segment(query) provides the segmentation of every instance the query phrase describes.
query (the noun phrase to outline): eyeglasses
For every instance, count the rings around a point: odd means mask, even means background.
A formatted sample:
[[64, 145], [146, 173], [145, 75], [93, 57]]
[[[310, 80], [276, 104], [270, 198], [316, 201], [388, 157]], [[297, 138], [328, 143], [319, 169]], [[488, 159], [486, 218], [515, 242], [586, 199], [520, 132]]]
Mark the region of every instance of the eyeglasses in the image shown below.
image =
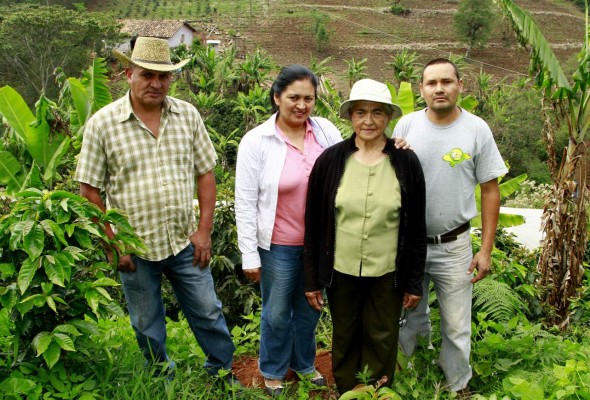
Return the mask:
[[406, 326], [407, 320], [407, 315], [408, 311], [407, 308], [402, 308], [402, 311], [399, 320], [399, 325], [402, 329]]

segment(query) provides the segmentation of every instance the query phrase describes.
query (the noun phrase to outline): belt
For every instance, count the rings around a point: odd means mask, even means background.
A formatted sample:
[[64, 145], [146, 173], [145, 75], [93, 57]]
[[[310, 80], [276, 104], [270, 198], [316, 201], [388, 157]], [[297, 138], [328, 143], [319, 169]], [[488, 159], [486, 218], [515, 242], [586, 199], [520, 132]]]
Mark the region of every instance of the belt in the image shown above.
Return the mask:
[[470, 228], [470, 222], [467, 222], [452, 230], [441, 235], [431, 236], [427, 236], [427, 244], [438, 244], [450, 242], [457, 240], [458, 236], [466, 231]]

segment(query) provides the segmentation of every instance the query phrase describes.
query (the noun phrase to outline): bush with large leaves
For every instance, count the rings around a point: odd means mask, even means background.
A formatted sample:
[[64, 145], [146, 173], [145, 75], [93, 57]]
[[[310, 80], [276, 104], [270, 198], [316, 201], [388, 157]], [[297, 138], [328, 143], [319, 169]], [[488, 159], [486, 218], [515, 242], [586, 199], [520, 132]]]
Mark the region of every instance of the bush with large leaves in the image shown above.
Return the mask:
[[[10, 213], [0, 218], [0, 343], [3, 360], [0, 364], [0, 370], [10, 368], [24, 361], [34, 361], [36, 356], [42, 356], [49, 368], [53, 367], [66, 352], [77, 351], [77, 342], [88, 340], [90, 335], [97, 332], [95, 323], [99, 318], [123, 314], [117, 293], [114, 299], [109, 289], [120, 285], [114, 279], [112, 266], [102, 261], [105, 257], [102, 242], [119, 247], [122, 251], [135, 253], [143, 251], [144, 247], [141, 241], [133, 232], [125, 217], [118, 210], [110, 210], [105, 213], [82, 197], [65, 191], [44, 191], [30, 189], [17, 194]], [[106, 237], [104, 223], [112, 224], [118, 232], [111, 241]]]

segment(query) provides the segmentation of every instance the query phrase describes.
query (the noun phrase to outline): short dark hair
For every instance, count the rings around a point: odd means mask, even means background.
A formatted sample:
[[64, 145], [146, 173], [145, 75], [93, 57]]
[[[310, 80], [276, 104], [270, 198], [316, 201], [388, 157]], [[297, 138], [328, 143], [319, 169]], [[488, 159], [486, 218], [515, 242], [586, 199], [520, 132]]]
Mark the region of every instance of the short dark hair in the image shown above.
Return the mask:
[[435, 58], [435, 59], [428, 61], [424, 67], [421, 78], [421, 82], [423, 82], [424, 78], [424, 72], [426, 68], [432, 65], [443, 64], [450, 64], [453, 68], [458, 81], [460, 80], [460, 76], [458, 68], [456, 64], [450, 60], [446, 58]]
[[279, 97], [285, 89], [287, 87], [296, 81], [308, 79], [314, 87], [314, 94], [317, 99], [317, 94], [318, 80], [315, 74], [311, 70], [304, 66], [297, 64], [293, 64], [282, 68], [279, 74], [273, 83], [270, 92], [270, 100], [273, 111], [274, 112], [278, 111], [278, 107], [275, 103], [274, 98], [275, 94]]

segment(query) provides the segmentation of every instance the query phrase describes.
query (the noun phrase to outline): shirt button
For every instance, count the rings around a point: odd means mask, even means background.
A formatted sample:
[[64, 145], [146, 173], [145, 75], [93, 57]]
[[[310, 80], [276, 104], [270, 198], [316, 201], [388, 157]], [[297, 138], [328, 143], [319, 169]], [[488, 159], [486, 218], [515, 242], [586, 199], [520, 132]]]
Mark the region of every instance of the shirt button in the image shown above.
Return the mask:
[[368, 218], [372, 217], [371, 216], [371, 213], [366, 213], [365, 217], [366, 216]]
[[362, 257], [363, 260], [366, 260], [367, 258], [366, 254], [365, 256], [364, 254]]
[[363, 235], [363, 239], [366, 240], [368, 239], [368, 235]]
[[368, 196], [372, 196], [373, 195], [373, 191], [369, 191], [367, 194]]

